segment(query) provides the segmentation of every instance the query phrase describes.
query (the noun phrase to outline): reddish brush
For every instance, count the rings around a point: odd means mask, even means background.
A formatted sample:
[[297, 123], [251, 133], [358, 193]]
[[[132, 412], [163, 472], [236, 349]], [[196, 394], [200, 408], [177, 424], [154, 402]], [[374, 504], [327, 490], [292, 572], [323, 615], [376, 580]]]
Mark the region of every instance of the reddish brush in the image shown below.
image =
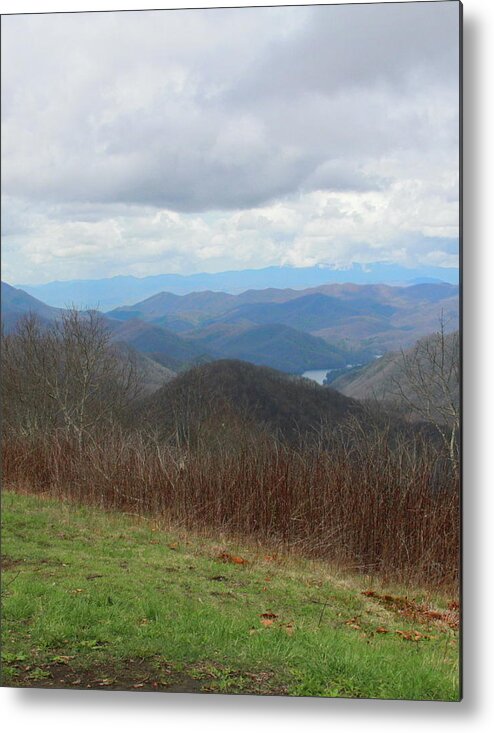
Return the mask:
[[[272, 439], [247, 440], [233, 448], [199, 446], [186, 452], [147, 437], [137, 431], [127, 434], [116, 428], [93, 437], [82, 445], [59, 434], [5, 435], [3, 442], [3, 485], [33, 492], [47, 492], [105, 508], [153, 516], [162, 516], [190, 528], [209, 529], [299, 550], [308, 556], [326, 559], [355, 570], [408, 582], [453, 586], [457, 582], [459, 569], [459, 478], [445, 469], [440, 457], [423, 445], [420, 450], [397, 447], [365, 435], [351, 445], [334, 438], [331, 450], [314, 444], [295, 448]], [[246, 559], [225, 553], [223, 560], [244, 566]]]

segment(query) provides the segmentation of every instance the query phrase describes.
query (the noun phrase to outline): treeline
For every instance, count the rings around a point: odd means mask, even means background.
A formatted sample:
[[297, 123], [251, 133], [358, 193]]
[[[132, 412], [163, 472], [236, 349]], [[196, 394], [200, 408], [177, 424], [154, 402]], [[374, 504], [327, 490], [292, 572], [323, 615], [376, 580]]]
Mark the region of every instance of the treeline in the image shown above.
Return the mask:
[[15, 332], [2, 337], [3, 479], [6, 486], [19, 490], [50, 493], [110, 509], [164, 516], [187, 527], [242, 535], [328, 560], [356, 570], [419, 583], [455, 585], [459, 570], [459, 492], [457, 467], [430, 430], [412, 428], [334, 392], [239, 362], [220, 362], [198, 367], [149, 396], [141, 395], [138, 370], [130, 352], [118, 352], [96, 313], [82, 315], [72, 310], [54, 325], [42, 326], [31, 315], [20, 322]]

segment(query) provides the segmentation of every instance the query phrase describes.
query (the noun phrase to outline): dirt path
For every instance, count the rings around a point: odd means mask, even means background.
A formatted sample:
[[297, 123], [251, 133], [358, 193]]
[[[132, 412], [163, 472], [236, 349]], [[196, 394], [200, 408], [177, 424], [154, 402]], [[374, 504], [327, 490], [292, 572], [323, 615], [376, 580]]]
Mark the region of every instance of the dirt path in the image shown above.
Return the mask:
[[[36, 667], [30, 665], [16, 664], [17, 674], [10, 684], [14, 687], [65, 689], [99, 689], [129, 691], [149, 691], [175, 693], [199, 693], [208, 694], [221, 692], [214, 674], [203, 673], [200, 677], [200, 671], [188, 670], [179, 673], [169, 665], [156, 659], [146, 660], [145, 659], [120, 661], [116, 664], [101, 663], [85, 668], [79, 668], [71, 659], [66, 660], [42, 664]], [[268, 679], [258, 675], [237, 673], [238, 685], [231, 678], [228, 687], [228, 694], [252, 694], [275, 695], [286, 694], [286, 690], [270, 688]]]

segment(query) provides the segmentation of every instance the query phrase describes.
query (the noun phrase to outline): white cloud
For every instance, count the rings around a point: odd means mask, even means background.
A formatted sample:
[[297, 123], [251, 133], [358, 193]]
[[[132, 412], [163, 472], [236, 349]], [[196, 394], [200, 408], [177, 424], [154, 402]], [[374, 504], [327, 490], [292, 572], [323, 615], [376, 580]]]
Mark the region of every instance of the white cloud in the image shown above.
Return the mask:
[[22, 219], [24, 208], [19, 206], [19, 227], [15, 217], [9, 221], [12, 232], [7, 239], [10, 243], [9, 260], [17, 271], [23, 273], [22, 282], [81, 277], [122, 274], [146, 275], [161, 272], [192, 272], [267, 266], [275, 262], [297, 266], [325, 263], [346, 266], [353, 262], [394, 261], [410, 266], [421, 264], [452, 266], [457, 262], [457, 206], [454, 201], [441, 205], [440, 193], [426, 189], [413, 180], [397, 182], [387, 190], [368, 192], [338, 192], [316, 191], [245, 211], [194, 214], [152, 209], [133, 209], [129, 214], [121, 207], [91, 211], [85, 205], [78, 216], [76, 205], [70, 208], [71, 218], [67, 218], [59, 206], [33, 208], [30, 220]]

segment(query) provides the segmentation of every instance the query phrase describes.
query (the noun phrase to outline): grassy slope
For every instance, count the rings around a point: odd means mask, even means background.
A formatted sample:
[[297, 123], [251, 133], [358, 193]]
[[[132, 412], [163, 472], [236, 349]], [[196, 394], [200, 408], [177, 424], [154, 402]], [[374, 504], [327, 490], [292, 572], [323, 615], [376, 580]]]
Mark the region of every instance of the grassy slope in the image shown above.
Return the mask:
[[[383, 600], [361, 594], [371, 581], [332, 575], [327, 566], [293, 558], [266, 557], [266, 548], [217, 545], [210, 540], [160, 528], [155, 522], [83, 508], [27, 496], [4, 492], [2, 502], [3, 526], [3, 684], [22, 686], [60, 686], [334, 696], [458, 700], [459, 686], [457, 633], [441, 621], [408, 619]], [[222, 561], [218, 556], [224, 551], [249, 559], [248, 565]], [[447, 600], [420, 595], [414, 598], [442, 607]], [[395, 631], [420, 631], [419, 641], [408, 640]]]

